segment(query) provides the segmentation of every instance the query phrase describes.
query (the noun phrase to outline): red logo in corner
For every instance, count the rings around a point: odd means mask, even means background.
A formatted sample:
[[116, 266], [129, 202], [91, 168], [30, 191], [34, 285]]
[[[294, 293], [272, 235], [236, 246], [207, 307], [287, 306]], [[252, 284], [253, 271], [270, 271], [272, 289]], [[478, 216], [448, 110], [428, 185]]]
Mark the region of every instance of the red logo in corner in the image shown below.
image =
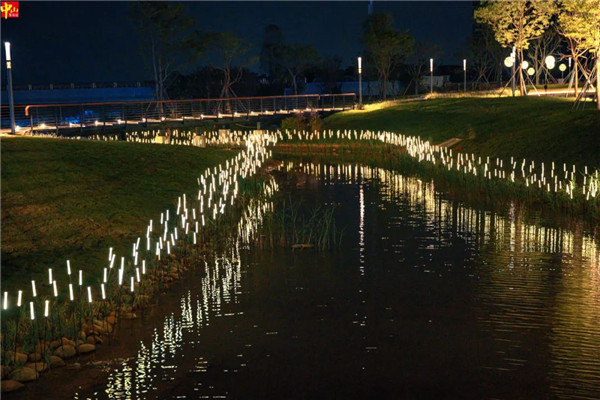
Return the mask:
[[18, 18], [19, 16], [19, 1], [1, 1], [1, 5], [0, 9], [1, 13], [1, 18], [7, 19], [10, 18]]

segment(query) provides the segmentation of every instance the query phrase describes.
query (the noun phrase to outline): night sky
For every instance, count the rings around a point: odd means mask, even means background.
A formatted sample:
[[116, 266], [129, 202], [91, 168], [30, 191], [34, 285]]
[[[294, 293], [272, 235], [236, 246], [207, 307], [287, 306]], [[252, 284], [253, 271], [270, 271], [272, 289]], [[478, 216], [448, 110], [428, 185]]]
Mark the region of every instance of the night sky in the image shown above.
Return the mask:
[[[137, 33], [128, 15], [129, 6], [128, 2], [34, 2], [20, 1], [20, 18], [2, 20], [2, 40], [12, 42], [13, 75], [14, 85], [76, 82], [76, 83], [150, 80], [152, 76], [140, 57]], [[286, 40], [290, 42], [303, 42], [312, 44], [325, 56], [340, 56], [343, 66], [349, 65], [361, 51], [361, 25], [367, 15], [368, 1], [341, 2], [184, 2], [190, 13], [196, 20], [196, 27], [204, 31], [231, 31], [252, 41], [254, 45], [254, 54], [259, 54], [265, 26], [272, 23], [280, 27]], [[458, 63], [456, 55], [467, 40], [472, 24], [472, 1], [452, 2], [386, 2], [374, 1], [374, 12], [389, 12], [393, 15], [397, 29], [408, 29], [417, 40], [424, 40], [438, 45], [443, 51], [441, 63]], [[4, 81], [5, 69], [1, 75]]]

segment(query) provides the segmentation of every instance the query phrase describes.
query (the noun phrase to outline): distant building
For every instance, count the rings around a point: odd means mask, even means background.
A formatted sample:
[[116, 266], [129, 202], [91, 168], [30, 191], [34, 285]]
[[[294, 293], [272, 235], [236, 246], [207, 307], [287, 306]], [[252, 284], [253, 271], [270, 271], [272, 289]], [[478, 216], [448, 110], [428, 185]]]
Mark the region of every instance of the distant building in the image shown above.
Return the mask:
[[[379, 96], [381, 89], [380, 82], [376, 81], [362, 81], [362, 91], [363, 97]], [[358, 81], [346, 81], [342, 82], [337, 82], [335, 86], [339, 89], [339, 93], [355, 93], [358, 97], [359, 93], [359, 85]], [[323, 89], [324, 85], [320, 82], [309, 82], [304, 85], [304, 89], [301, 94], [328, 94]], [[402, 83], [398, 81], [390, 81], [387, 88], [388, 96], [396, 96], [403, 93], [404, 87]], [[285, 95], [294, 95], [293, 88], [286, 88], [284, 94]]]
[[[50, 84], [42, 86], [38, 85], [29, 85], [22, 87], [16, 87], [14, 91], [14, 100], [16, 105], [50, 104], [67, 103], [82, 103], [115, 101], [119, 102], [126, 101], [147, 101], [156, 99], [153, 83], [120, 83], [98, 84], [94, 83], [86, 84], [64, 84], [56, 85]], [[4, 87], [0, 99], [2, 104], [8, 104], [8, 95]]]
[[[434, 75], [433, 78], [433, 87], [436, 88], [441, 88], [445, 86], [446, 84], [450, 82], [450, 75]], [[424, 75], [426, 76], [421, 77], [420, 85], [423, 87], [428, 88], [431, 86], [431, 76], [429, 75]]]

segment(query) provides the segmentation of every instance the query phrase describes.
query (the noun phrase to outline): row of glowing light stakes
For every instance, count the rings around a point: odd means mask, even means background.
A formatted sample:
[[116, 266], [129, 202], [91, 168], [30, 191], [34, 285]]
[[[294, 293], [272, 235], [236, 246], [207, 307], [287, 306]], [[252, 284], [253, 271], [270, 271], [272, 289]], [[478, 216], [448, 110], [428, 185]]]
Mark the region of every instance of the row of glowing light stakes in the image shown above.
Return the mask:
[[549, 169], [546, 163], [537, 163], [533, 160], [510, 158], [510, 162], [499, 158], [481, 157], [474, 154], [456, 152], [449, 148], [433, 145], [429, 142], [418, 137], [404, 135], [390, 132], [345, 130], [335, 132], [330, 130], [320, 132], [278, 131], [274, 133], [279, 140], [317, 141], [322, 140], [357, 140], [378, 141], [406, 149], [409, 155], [420, 162], [429, 162], [436, 165], [441, 165], [450, 170], [454, 170], [475, 176], [482, 176], [487, 179], [508, 180], [515, 183], [519, 178], [527, 187], [535, 186], [548, 192], [558, 193], [562, 191], [572, 199], [576, 189], [580, 189], [586, 200], [595, 200], [600, 194], [600, 170], [590, 171], [586, 165], [579, 172], [582, 176], [578, 178], [576, 166], [563, 164], [561, 169], [556, 167], [556, 163], [550, 162]]
[[[577, 186], [576, 167], [568, 168], [564, 164], [562, 173], [555, 169], [555, 163], [551, 163], [549, 179], [544, 163], [538, 164], [542, 170], [537, 169], [534, 161], [528, 162], [524, 159], [518, 163], [512, 156], [509, 164], [497, 158], [495, 159], [477, 157], [473, 154], [455, 153], [450, 149], [433, 145], [419, 138], [390, 132], [360, 131], [353, 130], [312, 132], [294, 130], [259, 133], [251, 133], [238, 131], [225, 133], [213, 132], [206, 135], [206, 144], [217, 145], [245, 144], [245, 149], [231, 161], [208, 170], [197, 180], [201, 188], [198, 193], [196, 207], [191, 208], [195, 229], [193, 233], [193, 243], [197, 244], [199, 219], [204, 227], [207, 218], [216, 219], [219, 214], [223, 214], [228, 200], [231, 205], [238, 194], [238, 180], [254, 174], [271, 153], [266, 147], [287, 140], [311, 141], [326, 140], [360, 140], [379, 141], [406, 149], [409, 155], [420, 162], [428, 162], [445, 166], [449, 170], [454, 170], [476, 176], [481, 175], [488, 179], [509, 180], [514, 183], [516, 176], [520, 176], [527, 186], [535, 185], [549, 192], [558, 192], [562, 190], [571, 198]], [[178, 226], [174, 227], [169, 236], [169, 210], [160, 215], [164, 234], [157, 239], [155, 256], [160, 260], [161, 254], [165, 249], [169, 255], [179, 238]], [[581, 190], [586, 200], [595, 200], [599, 193], [600, 174], [597, 170], [590, 174], [587, 167], [584, 167]], [[139, 282], [145, 273], [146, 263], [143, 259], [141, 275], [138, 265], [139, 251], [139, 239], [133, 246], [133, 268], [129, 283], [133, 292], [135, 279]], [[186, 236], [190, 235], [189, 214], [185, 193], [179, 200], [177, 210], [177, 220], [180, 220]], [[100, 286], [102, 299], [105, 299], [105, 284], [108, 279], [108, 273], [113, 268], [115, 256], [111, 248], [109, 252], [110, 270], [104, 269], [104, 281]], [[140, 133], [136, 132], [126, 133], [127, 137], [142, 141], [151, 136], [149, 131]], [[149, 252], [153, 224], [151, 219], [146, 234], [147, 249]], [[195, 134], [190, 131], [177, 132], [177, 137], [191, 139]], [[124, 270], [124, 259], [122, 256], [118, 284], [122, 285]], [[57, 298], [56, 281], [52, 280], [52, 271], [49, 269], [49, 281]], [[2, 309], [8, 309], [8, 293], [4, 292]], [[23, 292], [19, 291], [17, 297], [17, 307], [21, 306]], [[93, 302], [91, 287], [87, 286], [88, 302]], [[74, 300], [72, 284], [69, 282], [69, 300]], [[30, 302], [31, 319], [35, 317], [34, 303]], [[44, 316], [48, 315], [49, 300], [44, 303]], [[32, 281], [32, 296], [37, 297], [35, 281]], [[81, 288], [83, 271], [79, 270], [79, 285]], [[68, 274], [70, 278], [70, 265], [67, 261]], [[516, 174], [520, 165], [521, 173]], [[508, 164], [508, 171], [503, 167]], [[195, 209], [199, 210], [199, 218]]]
[[[446, 147], [435, 146], [417, 137], [388, 132], [360, 131], [360, 132], [348, 130], [334, 132], [330, 130], [321, 132], [291, 131], [265, 133], [266, 136], [273, 136], [280, 140], [293, 140], [308, 141], [332, 139], [363, 140], [376, 140], [406, 148], [411, 156], [420, 161], [426, 161], [436, 164], [442, 164], [449, 170], [453, 169], [476, 176], [480, 175], [488, 179], [507, 179], [513, 182], [520, 178], [528, 188], [533, 185], [548, 192], [558, 193], [563, 190], [572, 200], [577, 184], [576, 166], [563, 164], [561, 170], [556, 168], [556, 162], [551, 162], [549, 168], [543, 162], [538, 164], [538, 169], [534, 160], [510, 158], [510, 162], [497, 158], [483, 157], [472, 154], [456, 152]], [[220, 134], [216, 132], [208, 133], [204, 139], [204, 145], [241, 145], [248, 137], [247, 132], [235, 131], [227, 134]], [[589, 172], [587, 165], [583, 167], [581, 191], [587, 200], [594, 199], [599, 195], [600, 187], [600, 171]], [[154, 142], [160, 130], [134, 132], [126, 133], [126, 141], [148, 143]], [[191, 131], [182, 131], [174, 130], [171, 136], [176, 139], [171, 143], [193, 145], [195, 133]], [[107, 140], [119, 140], [116, 135]]]
[[[185, 194], [179, 197], [175, 220], [170, 218], [170, 212], [168, 208], [160, 217], [161, 235], [153, 235], [154, 227], [153, 220], [149, 221], [146, 232], [146, 251], [150, 259], [160, 260], [165, 254], [169, 255], [173, 252], [179, 240], [192, 239], [192, 244], [197, 245], [200, 226], [204, 227], [211, 219], [215, 221], [220, 214], [224, 214], [227, 204], [233, 205], [238, 195], [238, 182], [256, 173], [263, 163], [271, 154], [267, 147], [272, 137], [248, 137], [245, 148], [235, 158], [206, 171], [198, 178], [199, 188], [195, 206], [190, 205]], [[135, 282], [140, 283], [146, 273], [146, 260], [140, 252], [140, 237], [132, 244], [131, 266], [129, 282], [123, 281], [126, 274], [126, 258], [122, 257], [116, 282], [120, 288], [127, 283], [132, 293], [135, 291]], [[116, 256], [111, 246], [109, 250], [108, 267], [103, 268], [103, 280], [99, 286], [101, 299], [95, 299], [93, 295], [93, 286], [87, 286], [87, 300], [91, 304], [94, 300], [106, 300], [107, 286], [114, 270]], [[32, 279], [31, 284], [30, 318], [34, 321], [36, 314], [34, 301], [38, 296], [36, 281]], [[57, 301], [59, 294], [59, 286], [53, 275], [53, 269], [48, 269], [49, 287]], [[68, 259], [67, 265], [69, 300], [73, 302], [76, 298], [71, 280], [72, 268]], [[5, 291], [2, 297], [2, 310], [9, 310], [10, 300], [9, 292]], [[17, 290], [15, 306], [20, 309], [23, 305], [24, 290]], [[83, 287], [83, 272], [80, 268], [78, 275], [79, 294], [82, 295]], [[50, 302], [47, 298], [44, 302], [44, 317], [50, 316]], [[155, 253], [151, 252], [153, 239], [155, 243]]]

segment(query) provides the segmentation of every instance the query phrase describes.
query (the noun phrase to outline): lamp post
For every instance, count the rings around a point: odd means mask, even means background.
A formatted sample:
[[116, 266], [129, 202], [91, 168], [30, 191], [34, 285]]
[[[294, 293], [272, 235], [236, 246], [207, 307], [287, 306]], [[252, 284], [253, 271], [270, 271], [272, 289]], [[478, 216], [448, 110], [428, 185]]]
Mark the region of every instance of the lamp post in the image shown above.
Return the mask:
[[565, 64], [563, 63], [562, 62], [559, 66], [559, 69], [561, 73], [561, 81], [564, 81], [564, 72], [567, 68]]
[[433, 58], [430, 58], [430, 93], [434, 92], [433, 91]]
[[466, 59], [463, 59], [463, 67], [464, 83], [464, 91], [466, 94]]
[[362, 109], [362, 57], [359, 56], [358, 59], [358, 66], [359, 84], [359, 109]]
[[14, 105], [13, 93], [12, 82], [12, 66], [10, 48], [10, 42], [4, 42], [5, 49], [7, 72], [7, 84], [9, 103], [10, 121], [11, 132], [14, 136], [16, 127], [15, 128]]

